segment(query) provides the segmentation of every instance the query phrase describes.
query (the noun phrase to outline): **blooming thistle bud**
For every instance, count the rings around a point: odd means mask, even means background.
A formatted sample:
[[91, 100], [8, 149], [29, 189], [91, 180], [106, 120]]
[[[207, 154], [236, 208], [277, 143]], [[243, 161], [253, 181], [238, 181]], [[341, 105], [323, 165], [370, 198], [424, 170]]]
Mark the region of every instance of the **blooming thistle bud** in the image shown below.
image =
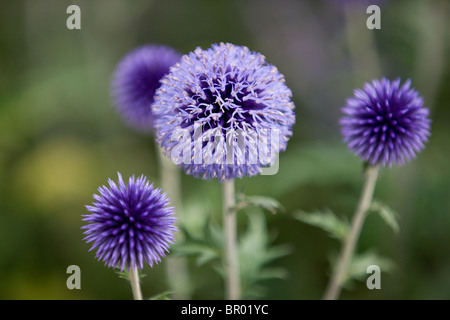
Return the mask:
[[238, 46], [228, 43], [219, 43], [206, 50], [199, 48], [181, 58], [168, 75], [163, 78], [161, 87], [156, 92], [153, 112], [156, 116], [155, 125], [157, 140], [166, 155], [170, 156], [175, 163], [184, 169], [186, 173], [205, 179], [217, 178], [221, 180], [246, 176], [252, 176], [260, 173], [263, 167], [273, 164], [278, 153], [284, 150], [292, 133], [292, 127], [295, 122], [294, 105], [291, 100], [292, 94], [283, 77], [274, 66], [268, 64], [260, 53], [252, 52], [245, 46]]
[[181, 55], [171, 48], [167, 46], [157, 45], [146, 45], [133, 50], [127, 54], [120, 62], [116, 68], [112, 82], [112, 93], [117, 110], [127, 124], [140, 131], [149, 132], [153, 130], [153, 115], [151, 110], [151, 106], [156, 89], [160, 86], [160, 79], [169, 72], [170, 67], [178, 61]]
[[168, 250], [168, 245], [174, 242], [173, 234], [177, 229], [174, 225], [176, 218], [172, 216], [174, 212], [173, 208], [167, 206], [169, 202], [165, 195], [151, 185], [143, 175], [137, 179], [130, 177], [127, 188], [120, 173], [118, 173], [118, 185], [109, 178], [109, 187], [103, 186], [98, 189], [100, 195], [94, 194], [95, 203], [86, 207], [90, 214], [84, 215], [82, 220], [89, 223], [82, 227], [87, 235], [84, 239], [87, 243], [94, 242], [90, 250], [97, 249], [96, 258], [103, 260], [108, 267], [117, 267], [121, 269], [143, 268], [144, 261], [153, 266], [153, 263], [158, 263]]
[[423, 100], [415, 90], [410, 88], [411, 80], [400, 86], [400, 78], [392, 82], [384, 78], [380, 80], [373, 80], [371, 84], [366, 82], [363, 90], [359, 89], [354, 91], [354, 97], [348, 99], [345, 106], [342, 110], [344, 114], [340, 121], [342, 133], [345, 141], [350, 149], [370, 165], [390, 166], [395, 163], [401, 165], [405, 163], [405, 158], [409, 160], [415, 157], [415, 153], [421, 151], [430, 134], [430, 127], [429, 110], [423, 106]]

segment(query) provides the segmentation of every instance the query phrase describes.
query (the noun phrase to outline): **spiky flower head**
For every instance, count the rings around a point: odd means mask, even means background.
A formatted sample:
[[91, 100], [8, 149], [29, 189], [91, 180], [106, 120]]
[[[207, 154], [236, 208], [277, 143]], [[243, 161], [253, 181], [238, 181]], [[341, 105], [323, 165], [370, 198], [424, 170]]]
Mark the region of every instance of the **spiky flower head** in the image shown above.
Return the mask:
[[178, 229], [174, 226], [175, 220], [173, 207], [168, 207], [169, 201], [165, 195], [151, 185], [143, 175], [135, 180], [134, 176], [130, 177], [127, 186], [125, 184], [120, 173], [118, 173], [118, 184], [109, 179], [109, 187], [103, 186], [98, 189], [99, 195], [94, 194], [95, 204], [86, 206], [90, 214], [84, 215], [82, 220], [89, 223], [82, 227], [87, 235], [84, 239], [87, 243], [94, 242], [90, 250], [97, 249], [96, 257], [104, 262], [109, 267], [118, 267], [122, 271], [126, 268], [143, 268], [145, 260], [151, 267], [154, 263], [158, 263], [168, 250], [169, 244], [174, 242], [173, 233]]
[[160, 79], [169, 72], [170, 67], [178, 61], [181, 55], [172, 48], [168, 46], [151, 44], [136, 48], [125, 56], [118, 64], [114, 73], [112, 81], [112, 93], [117, 110], [125, 122], [131, 127], [139, 131], [148, 132], [152, 131], [154, 118], [151, 110], [151, 106], [156, 89], [160, 86]]
[[284, 150], [291, 135], [295, 117], [291, 90], [286, 86], [284, 78], [273, 65], [268, 64], [262, 54], [250, 51], [247, 47], [234, 45], [229, 43], [219, 43], [206, 50], [199, 48], [181, 58], [168, 75], [163, 78], [161, 87], [157, 91], [152, 110], [157, 117], [155, 124], [157, 139], [166, 155], [170, 156], [175, 163], [184, 169], [186, 173], [205, 179], [217, 178], [221, 180], [259, 174], [263, 168], [273, 164], [279, 152]]
[[341, 110], [344, 114], [340, 121], [342, 133], [345, 141], [350, 149], [370, 165], [390, 166], [395, 163], [401, 166], [407, 160], [415, 157], [416, 153], [422, 150], [430, 134], [430, 127], [429, 110], [423, 106], [423, 99], [411, 86], [410, 79], [400, 86], [400, 79], [393, 81], [384, 78], [365, 84], [364, 89], [356, 89], [352, 98], [347, 99], [346, 106]]

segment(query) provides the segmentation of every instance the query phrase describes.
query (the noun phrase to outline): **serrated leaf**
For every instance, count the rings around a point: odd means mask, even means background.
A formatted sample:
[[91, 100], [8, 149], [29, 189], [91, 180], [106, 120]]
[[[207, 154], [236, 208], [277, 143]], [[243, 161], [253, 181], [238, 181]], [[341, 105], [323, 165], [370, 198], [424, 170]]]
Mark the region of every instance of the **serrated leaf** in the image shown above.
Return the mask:
[[172, 250], [174, 255], [183, 256], [197, 256], [197, 265], [200, 266], [218, 257], [219, 257], [219, 253], [214, 248], [209, 245], [203, 243], [193, 242], [185, 242], [185, 243], [174, 246]]
[[196, 262], [199, 267], [217, 258], [220, 258], [221, 251], [223, 246], [223, 237], [220, 228], [211, 222], [209, 218], [204, 221], [204, 225], [199, 234], [194, 235], [187, 230], [183, 226], [179, 226], [185, 235], [185, 240], [181, 243], [176, 243], [172, 248], [172, 254], [180, 256], [197, 256]]
[[208, 250], [203, 252], [199, 255], [199, 256], [196, 261], [198, 266], [200, 266], [205, 265], [205, 264], [210, 262], [219, 257], [219, 253], [213, 250]]
[[224, 237], [222, 229], [218, 225], [213, 223], [209, 223], [208, 225], [207, 236], [207, 240], [215, 247], [219, 249], [223, 248], [224, 241]]
[[377, 201], [373, 201], [371, 205], [370, 210], [372, 212], [378, 213], [380, 216], [385, 222], [395, 233], [399, 233], [398, 215], [399, 214], [387, 205], [381, 202]]
[[164, 292], [153, 296], [148, 299], [149, 300], [171, 300], [169, 296], [173, 293], [171, 292]]
[[117, 268], [116, 270], [115, 268], [115, 273], [120, 277], [118, 278], [122, 278], [128, 280], [129, 278], [129, 271], [126, 269], [122, 270], [124, 271], [119, 271], [121, 270]]
[[346, 276], [343, 284], [353, 279], [358, 280], [362, 280], [367, 278], [367, 268], [371, 265], [375, 265], [379, 266], [382, 272], [390, 272], [394, 269], [395, 265], [393, 261], [388, 258], [383, 257], [372, 251], [370, 251], [360, 254], [354, 255], [348, 267]]
[[239, 248], [240, 266], [242, 290], [245, 297], [257, 296], [260, 291], [257, 287], [259, 282], [268, 279], [278, 279], [286, 276], [286, 270], [282, 268], [278, 268], [267, 266], [273, 261], [291, 253], [290, 247], [282, 245], [275, 246], [271, 245], [271, 242], [267, 228], [265, 216], [261, 210], [247, 214], [249, 220], [246, 232], [240, 237]]
[[252, 196], [246, 196], [241, 193], [238, 197], [238, 202], [235, 208], [237, 211], [251, 206], [258, 207], [267, 210], [273, 214], [274, 214], [278, 211], [283, 211], [284, 207], [275, 199], [270, 197], [254, 195]]
[[259, 276], [260, 280], [273, 279], [286, 279], [286, 278], [288, 274], [286, 269], [284, 268], [278, 267], [275, 267], [271, 268], [266, 268], [259, 273]]
[[[281, 207], [277, 201], [265, 199], [262, 197], [253, 198], [247, 204], [252, 203], [244, 208], [248, 219], [246, 230], [239, 235], [238, 249], [239, 249], [240, 272], [243, 297], [247, 298], [256, 297], [264, 291], [258, 286], [261, 281], [269, 279], [278, 279], [286, 276], [285, 269], [268, 266], [271, 262], [290, 253], [290, 248], [282, 245], [274, 246], [271, 244], [272, 240], [267, 229], [265, 215], [262, 209], [273, 210]], [[211, 264], [212, 268], [218, 272], [222, 277], [225, 277], [224, 237], [222, 228], [208, 218], [204, 221], [203, 226], [198, 226], [194, 233], [181, 226], [179, 227], [185, 235], [185, 240], [181, 243], [176, 243], [172, 248], [173, 255], [183, 255], [196, 256], [196, 261], [197, 265], [203, 265], [212, 262], [217, 262]]]
[[341, 241], [345, 239], [349, 231], [350, 227], [348, 222], [336, 216], [330, 209], [326, 211], [320, 211], [310, 212], [298, 211], [294, 213], [294, 217], [299, 220], [310, 225], [318, 227], [325, 231], [329, 233], [329, 235]]

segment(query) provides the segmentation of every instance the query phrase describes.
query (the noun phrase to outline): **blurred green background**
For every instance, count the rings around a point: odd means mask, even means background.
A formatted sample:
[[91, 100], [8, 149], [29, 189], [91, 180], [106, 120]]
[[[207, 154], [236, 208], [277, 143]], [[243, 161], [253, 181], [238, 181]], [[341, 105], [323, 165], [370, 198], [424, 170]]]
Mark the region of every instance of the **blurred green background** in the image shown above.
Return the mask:
[[[445, 0], [386, 0], [382, 2], [381, 30], [367, 30], [365, 6], [344, 5], [338, 0], [306, 1], [283, 0], [221, 1], [177, 0], [168, 1], [118, 0], [98, 1], [26, 0], [5, 0], [0, 3], [0, 299], [131, 299], [131, 290], [127, 282], [96, 260], [83, 240], [81, 215], [86, 213], [84, 205], [92, 203], [92, 194], [110, 178], [116, 179], [118, 170], [125, 176], [143, 174], [160, 187], [158, 158], [152, 137], [134, 131], [122, 123], [111, 102], [110, 79], [118, 61], [133, 48], [148, 43], [167, 44], [183, 53], [218, 42], [232, 42], [260, 52], [285, 75], [296, 105], [297, 122], [286, 152], [280, 154], [280, 169], [276, 175], [245, 178], [237, 181], [237, 188], [249, 195], [263, 195], [277, 198], [287, 210], [275, 215], [267, 214], [269, 232], [276, 235], [274, 243], [291, 245], [292, 253], [272, 263], [287, 270], [287, 279], [265, 281], [263, 299], [321, 299], [330, 273], [329, 257], [339, 249], [338, 243], [322, 231], [294, 219], [292, 213], [298, 209], [309, 211], [329, 208], [341, 216], [351, 217], [362, 185], [361, 164], [342, 142], [338, 124], [340, 109], [356, 87], [382, 75], [391, 78], [412, 79], [412, 84], [423, 96], [432, 118], [432, 137], [423, 152], [405, 166], [382, 170], [374, 197], [387, 203], [400, 214], [400, 232], [395, 234], [375, 215], [367, 217], [358, 247], [360, 251], [371, 249], [394, 261], [396, 268], [390, 273], [382, 273], [382, 290], [368, 290], [362, 281], [342, 293], [342, 299], [450, 299], [450, 127], [449, 1]], [[220, 185], [215, 181], [203, 181], [182, 174], [184, 210], [193, 216], [209, 214], [220, 220]], [[190, 273], [195, 284], [192, 299], [222, 299], [223, 285], [221, 278], [207, 265], [198, 268], [190, 259]], [[143, 291], [147, 298], [168, 289], [164, 262], [152, 268], [144, 268]], [[81, 30], [68, 30], [66, 9], [71, 3], [81, 7]], [[81, 267], [81, 290], [68, 290], [66, 268], [73, 264]]]

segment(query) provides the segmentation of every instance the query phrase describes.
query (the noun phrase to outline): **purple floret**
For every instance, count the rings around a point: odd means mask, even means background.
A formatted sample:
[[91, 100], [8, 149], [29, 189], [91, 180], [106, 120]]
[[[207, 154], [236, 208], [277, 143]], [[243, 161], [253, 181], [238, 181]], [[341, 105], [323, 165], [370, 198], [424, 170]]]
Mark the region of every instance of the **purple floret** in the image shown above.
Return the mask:
[[400, 78], [392, 82], [384, 78], [380, 80], [374, 80], [370, 83], [366, 83], [363, 89], [354, 90], [354, 97], [348, 99], [346, 104], [342, 111], [344, 115], [340, 121], [342, 133], [345, 141], [350, 149], [370, 165], [392, 166], [394, 163], [400, 165], [405, 164], [405, 159], [409, 160], [415, 157], [416, 153], [422, 150], [430, 135], [430, 127], [429, 110], [423, 106], [423, 99], [415, 90], [410, 87], [411, 83], [409, 80], [400, 87]]
[[121, 270], [133, 268], [143, 268], [145, 261], [152, 267], [154, 263], [158, 263], [168, 250], [169, 244], [174, 242], [174, 233], [177, 229], [175, 225], [174, 208], [168, 207], [169, 201], [162, 192], [151, 185], [143, 175], [135, 180], [134, 176], [129, 178], [128, 187], [124, 182], [120, 173], [118, 173], [118, 185], [109, 178], [109, 187], [103, 186], [98, 189], [100, 195], [94, 194], [95, 204], [86, 206], [90, 214], [84, 215], [82, 220], [89, 223], [81, 228], [87, 236], [83, 239], [88, 243], [94, 242], [90, 250], [97, 249], [96, 257], [104, 262], [109, 267], [116, 267]]
[[217, 178], [221, 180], [259, 174], [263, 167], [273, 164], [278, 153], [286, 149], [287, 143], [292, 134], [292, 128], [295, 122], [294, 107], [291, 90], [286, 86], [284, 78], [273, 65], [268, 64], [262, 54], [250, 51], [247, 47], [221, 43], [206, 50], [199, 48], [181, 58], [168, 75], [163, 78], [161, 87], [156, 92], [153, 110], [156, 117], [155, 124], [158, 142], [166, 154], [187, 173], [203, 179]]
[[112, 93], [117, 110], [127, 124], [139, 131], [148, 132], [153, 131], [153, 127], [154, 117], [152, 113], [151, 106], [154, 100], [154, 94], [159, 87], [161, 78], [169, 72], [170, 68], [180, 59], [181, 55], [173, 49], [167, 46], [159, 45], [146, 45], [133, 50], [127, 54], [119, 63], [115, 71], [112, 82]]

